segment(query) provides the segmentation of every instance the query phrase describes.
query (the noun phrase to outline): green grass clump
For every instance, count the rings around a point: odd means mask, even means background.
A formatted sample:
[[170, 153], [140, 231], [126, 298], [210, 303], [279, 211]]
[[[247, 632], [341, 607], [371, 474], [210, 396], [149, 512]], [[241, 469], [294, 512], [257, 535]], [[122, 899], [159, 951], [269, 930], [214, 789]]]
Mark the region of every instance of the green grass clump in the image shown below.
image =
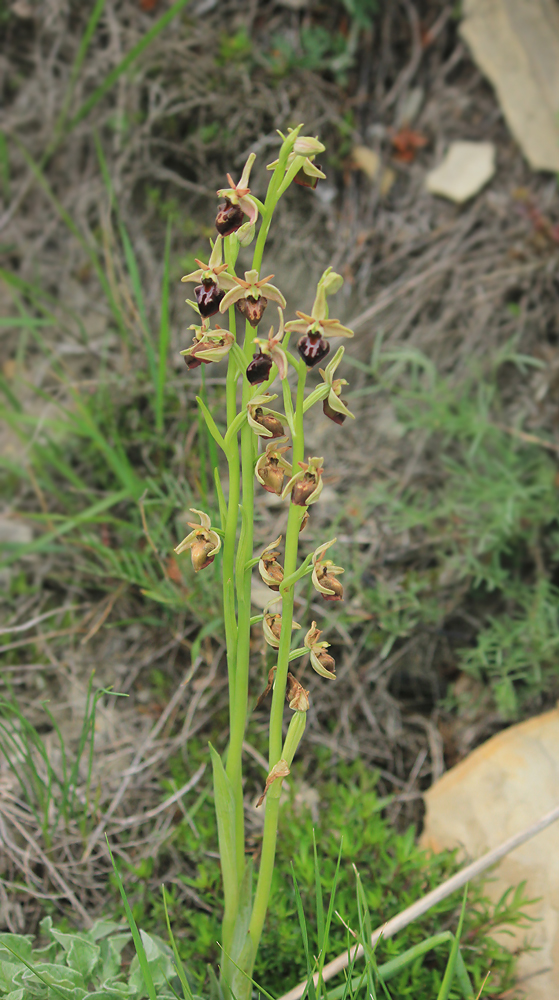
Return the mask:
[[400, 555], [391, 562], [391, 572], [364, 569], [361, 605], [374, 616], [366, 645], [387, 655], [396, 641], [408, 637], [416, 627], [442, 628], [448, 617], [479, 622], [469, 647], [462, 644], [455, 652], [458, 666], [488, 687], [503, 720], [512, 720], [549, 704], [559, 691], [559, 675], [557, 670], [558, 548], [556, 464], [548, 449], [522, 437], [521, 417], [510, 427], [506, 407], [499, 385], [505, 364], [508, 377], [526, 377], [529, 367], [541, 364], [536, 359], [517, 354], [511, 344], [488, 364], [469, 367], [460, 379], [443, 378], [426, 356], [412, 347], [386, 352], [378, 342], [369, 365], [358, 364], [372, 382], [352, 395], [376, 394], [390, 402], [403, 448], [409, 435], [421, 436], [421, 461], [417, 474], [402, 486], [400, 475], [377, 475], [364, 501], [361, 497], [357, 506], [361, 517], [374, 513], [393, 536], [406, 538]]
[[[359, 930], [354, 865], [359, 871], [374, 928], [396, 914], [450, 876], [457, 868], [453, 852], [430, 855], [416, 845], [414, 826], [402, 834], [395, 831], [382, 813], [387, 803], [376, 793], [376, 775], [360, 761], [330, 765], [330, 752], [317, 748], [317, 782], [315, 791], [302, 779], [301, 766], [293, 768], [289, 796], [283, 807], [272, 898], [254, 977], [274, 996], [281, 995], [305, 977], [307, 970], [297, 917], [297, 899], [292, 876], [297, 882], [308, 927], [311, 954], [317, 954], [320, 923], [317, 918], [313, 830], [320, 855], [320, 883], [326, 906], [334, 883], [338, 854], [341, 858], [336, 887], [335, 909], [354, 932]], [[220, 876], [216, 868], [217, 832], [211, 797], [201, 793], [193, 809], [172, 833], [173, 856], [177, 850], [193, 873], [178, 876], [166, 886], [170, 916], [181, 958], [202, 985], [206, 963], [219, 963]], [[511, 892], [496, 905], [485, 898], [482, 885], [471, 886], [462, 937], [464, 962], [477, 990], [491, 968], [488, 995], [496, 994], [512, 986], [515, 958], [490, 935], [501, 926], [520, 923], [525, 900], [522, 891]], [[375, 957], [380, 966], [437, 933], [456, 927], [459, 901], [456, 893], [392, 938], [378, 943]], [[390, 984], [396, 997], [435, 997], [443, 978], [449, 950], [441, 947], [397, 974]], [[144, 870], [124, 879], [137, 924], [161, 935], [164, 912], [159, 896], [134, 882], [148, 873]], [[329, 959], [344, 951], [348, 930], [335, 915], [329, 933]], [[177, 760], [172, 763], [175, 784], [184, 780], [184, 766]], [[164, 848], [156, 869], [165, 871]], [[192, 745], [189, 749], [189, 768], [193, 766]], [[256, 857], [260, 838], [255, 836], [254, 847]]]

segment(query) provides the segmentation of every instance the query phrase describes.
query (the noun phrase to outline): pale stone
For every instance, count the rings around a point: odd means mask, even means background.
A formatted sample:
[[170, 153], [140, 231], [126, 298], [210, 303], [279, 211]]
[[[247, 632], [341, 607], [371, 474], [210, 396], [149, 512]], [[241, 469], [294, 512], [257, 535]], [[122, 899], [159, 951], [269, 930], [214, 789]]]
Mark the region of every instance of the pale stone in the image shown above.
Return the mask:
[[[559, 801], [559, 708], [504, 730], [486, 742], [448, 772], [427, 791], [425, 825], [421, 840], [422, 846], [436, 850], [459, 847], [469, 858], [477, 858], [529, 825], [556, 806]], [[527, 938], [540, 950], [521, 955], [518, 966], [518, 979], [529, 1000], [552, 1000], [559, 997], [559, 824], [554, 824], [514, 851], [503, 860], [493, 874], [495, 881], [487, 884], [488, 894], [496, 901], [507, 888], [526, 879], [529, 898], [541, 897], [540, 901], [529, 908], [530, 915], [540, 920], [529, 928], [498, 937], [506, 947], [516, 948]]]
[[495, 170], [495, 148], [492, 142], [482, 142], [458, 141], [451, 143], [441, 164], [426, 175], [426, 187], [430, 193], [442, 196], [460, 204], [477, 194], [486, 183], [493, 177]]
[[364, 172], [368, 176], [370, 180], [374, 180], [379, 170], [380, 164], [380, 158], [378, 153], [368, 147], [361, 145], [353, 147], [352, 154], [352, 158], [356, 166]]
[[532, 168], [554, 172], [559, 170], [559, 7], [556, 0], [464, 0], [464, 18], [460, 30], [477, 64], [493, 85], [508, 125]]

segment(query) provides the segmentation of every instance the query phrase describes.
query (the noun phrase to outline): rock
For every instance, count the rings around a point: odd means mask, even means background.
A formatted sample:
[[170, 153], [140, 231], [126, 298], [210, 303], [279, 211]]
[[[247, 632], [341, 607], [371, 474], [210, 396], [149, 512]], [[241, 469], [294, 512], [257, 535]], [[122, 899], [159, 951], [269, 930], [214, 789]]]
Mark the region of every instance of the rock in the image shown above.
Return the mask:
[[495, 173], [495, 146], [489, 142], [456, 141], [451, 143], [441, 164], [426, 175], [426, 189], [433, 194], [440, 195], [460, 204], [477, 194]]
[[356, 166], [360, 169], [368, 176], [370, 180], [374, 180], [379, 170], [380, 164], [380, 157], [378, 153], [368, 147], [361, 145], [356, 145], [352, 151], [352, 159]]
[[559, 171], [559, 7], [556, 0], [464, 0], [464, 18], [460, 30], [478, 66], [493, 85], [508, 125], [532, 169]]
[[[425, 825], [421, 840], [422, 846], [436, 850], [460, 847], [469, 858], [476, 858], [526, 827], [559, 803], [559, 708], [549, 712], [509, 728], [490, 739], [444, 775], [425, 795], [426, 808]], [[507, 888], [526, 879], [528, 896], [542, 898], [528, 909], [530, 916], [539, 919], [528, 929], [514, 931], [513, 935], [494, 935], [512, 950], [528, 938], [538, 950], [521, 955], [518, 965], [518, 976], [529, 1000], [551, 1000], [559, 995], [559, 824], [554, 824], [514, 851], [500, 863], [487, 887], [488, 894], [496, 901]]]

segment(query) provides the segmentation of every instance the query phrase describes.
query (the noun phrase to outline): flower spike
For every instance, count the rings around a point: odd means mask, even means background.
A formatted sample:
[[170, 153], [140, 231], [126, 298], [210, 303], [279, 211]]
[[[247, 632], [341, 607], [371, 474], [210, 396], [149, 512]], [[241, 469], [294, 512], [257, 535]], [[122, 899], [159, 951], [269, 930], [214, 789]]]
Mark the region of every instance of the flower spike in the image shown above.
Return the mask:
[[230, 174], [226, 175], [231, 187], [218, 190], [217, 194], [225, 199], [223, 204], [219, 206], [216, 218], [216, 228], [222, 236], [230, 235], [240, 229], [243, 224], [243, 216], [247, 214], [251, 226], [254, 227], [258, 217], [258, 207], [255, 200], [250, 195], [250, 190], [248, 186], [251, 169], [257, 154], [251, 153], [245, 165], [239, 183], [235, 184]]
[[341, 398], [341, 389], [342, 385], [348, 385], [347, 379], [333, 379], [335, 371], [342, 359], [345, 348], [341, 346], [324, 370], [318, 369], [324, 381], [330, 388], [327, 398], [323, 400], [323, 413], [336, 423], [341, 425], [348, 416], [355, 420], [355, 416], [350, 412], [345, 403]]
[[209, 516], [202, 511], [191, 508], [191, 511], [200, 517], [200, 525], [188, 521], [188, 526], [193, 529], [174, 550], [177, 555], [190, 549], [193, 568], [197, 572], [212, 563], [221, 546], [221, 539], [212, 528]]
[[309, 458], [308, 463], [299, 462], [301, 471], [292, 476], [282, 492], [282, 500], [291, 492], [292, 503], [302, 506], [309, 505], [317, 501], [323, 489], [322, 472], [322, 457]]
[[332, 560], [324, 560], [323, 557], [326, 551], [338, 540], [334, 538], [330, 541], [319, 546], [313, 554], [312, 559], [313, 570], [312, 573], [312, 583], [326, 601], [332, 601], [343, 600], [343, 588], [340, 582], [335, 578], [340, 574], [344, 572], [344, 568], [334, 565]]

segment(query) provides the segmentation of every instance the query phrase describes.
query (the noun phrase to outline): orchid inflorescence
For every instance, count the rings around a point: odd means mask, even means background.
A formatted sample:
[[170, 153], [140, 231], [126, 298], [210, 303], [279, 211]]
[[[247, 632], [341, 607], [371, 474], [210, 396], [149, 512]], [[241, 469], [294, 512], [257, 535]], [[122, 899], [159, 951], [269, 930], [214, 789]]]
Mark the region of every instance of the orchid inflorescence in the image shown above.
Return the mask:
[[[293, 618], [296, 587], [308, 574], [319, 597], [326, 602], [343, 601], [342, 569], [325, 556], [337, 539], [322, 543], [298, 566], [299, 536], [323, 490], [323, 458], [305, 454], [303, 414], [320, 401], [325, 415], [338, 425], [352, 415], [340, 394], [347, 380], [334, 377], [345, 352], [341, 346], [320, 374], [322, 382], [305, 395], [307, 373], [330, 353], [330, 337], [353, 337], [353, 331], [329, 315], [328, 298], [340, 289], [344, 279], [328, 267], [320, 278], [310, 313], [298, 310], [295, 318], [284, 322], [286, 298], [261, 266], [273, 210], [291, 182], [313, 189], [325, 175], [314, 159], [326, 149], [316, 137], [301, 135], [301, 126], [282, 135], [278, 158], [267, 166], [272, 172], [264, 204], [255, 197], [249, 185], [256, 154], [250, 154], [237, 184], [228, 173], [228, 187], [220, 188], [215, 240], [211, 242], [208, 262], [196, 259], [197, 268], [181, 280], [194, 283], [194, 300], [186, 300], [196, 314], [191, 345], [182, 350], [188, 371], [227, 360], [226, 392], [227, 430], [222, 435], [202, 398], [198, 400], [209, 432], [225, 454], [229, 475], [227, 500], [215, 469], [220, 528], [206, 512], [194, 511], [201, 520], [175, 549], [177, 555], [189, 550], [195, 573], [207, 568], [221, 549], [224, 617], [230, 697], [230, 737], [226, 765], [211, 747], [224, 895], [221, 983], [226, 999], [249, 1000], [254, 962], [268, 903], [274, 860], [280, 792], [305, 729], [310, 696], [291, 664], [299, 658], [325, 680], [336, 680], [336, 663], [314, 620], [307, 630], [302, 645], [292, 650], [292, 633], [302, 627]], [[265, 649], [274, 650], [275, 664], [268, 672], [267, 686], [256, 703], [259, 708], [272, 693], [269, 732], [269, 773], [257, 806], [266, 801], [266, 816], [256, 894], [252, 900], [245, 859], [242, 754], [248, 715], [249, 660], [252, 627], [261, 628]], [[260, 488], [289, 502], [282, 556], [282, 533], [253, 556], [254, 490]], [[272, 592], [263, 614], [251, 619], [252, 571], [257, 564], [261, 580]], [[256, 237], [252, 266], [240, 276], [235, 270], [240, 247], [248, 247]], [[266, 335], [256, 335], [269, 303], [275, 302], [279, 319]], [[278, 396], [269, 390], [277, 378], [283, 394], [284, 412], [271, 407]], [[285, 738], [283, 732], [285, 700], [292, 713]], [[288, 376], [292, 368], [298, 381], [295, 401]], [[290, 335], [298, 334], [296, 355], [289, 352]], [[227, 313], [227, 329], [210, 321]], [[238, 337], [238, 319], [244, 318], [244, 338]], [[238, 931], [241, 908], [245, 930]]]

